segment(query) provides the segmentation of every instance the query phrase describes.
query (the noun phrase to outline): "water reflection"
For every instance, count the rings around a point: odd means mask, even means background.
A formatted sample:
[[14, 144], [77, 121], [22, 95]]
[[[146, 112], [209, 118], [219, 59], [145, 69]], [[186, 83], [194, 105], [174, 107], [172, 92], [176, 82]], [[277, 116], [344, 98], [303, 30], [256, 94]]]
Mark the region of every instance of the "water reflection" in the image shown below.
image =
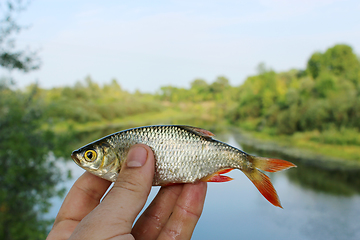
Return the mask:
[[[225, 183], [209, 183], [207, 196], [203, 213], [193, 235], [193, 240], [202, 239], [272, 239], [277, 240], [286, 239], [335, 239], [360, 239], [359, 216], [360, 216], [359, 173], [358, 169], [328, 168], [322, 168], [316, 165], [305, 164], [300, 161], [271, 152], [262, 152], [245, 145], [241, 145], [236, 141], [237, 137], [233, 134], [227, 135], [218, 134], [217, 138], [250, 153], [263, 156], [282, 158], [294, 162], [299, 167], [276, 173], [269, 174], [282, 202], [284, 209], [277, 208], [268, 203], [241, 171], [235, 170], [227, 174], [236, 180]], [[92, 139], [84, 139], [80, 142], [85, 144], [102, 136], [112, 133], [115, 129], [108, 129], [96, 135], [92, 133], [82, 135]], [[71, 162], [67, 162], [73, 167], [73, 176], [79, 176], [83, 170]], [[157, 187], [152, 189], [147, 205], [149, 204], [158, 191]], [[54, 217], [61, 204], [62, 200], [57, 202], [52, 212]], [[66, 186], [70, 187], [74, 180], [67, 182]]]
[[[271, 179], [284, 206], [284, 210], [272, 207], [263, 202], [261, 196], [248, 180], [239, 172], [233, 171], [231, 176], [236, 180], [226, 185], [209, 185], [209, 189], [216, 188], [216, 193], [210, 193], [207, 197], [206, 208], [212, 208], [204, 210], [205, 220], [200, 224], [211, 226], [211, 220], [216, 222], [216, 230], [210, 232], [213, 234], [206, 233], [204, 228], [195, 233], [196, 239], [216, 239], [220, 238], [225, 239], [348, 239], [360, 239], [360, 231], [358, 223], [360, 214], [360, 199], [357, 180], [353, 181], [358, 171], [354, 169], [347, 171], [341, 168], [328, 170], [305, 164], [287, 157], [286, 160], [294, 161], [298, 168], [276, 173], [270, 174]], [[284, 158], [280, 154], [265, 152], [260, 152], [248, 146], [238, 144], [235, 140], [234, 134], [227, 137], [219, 136], [223, 140], [227, 139], [229, 143], [250, 153], [263, 156]], [[222, 200], [218, 201], [213, 199], [214, 195]], [[222, 219], [217, 221], [214, 219]]]

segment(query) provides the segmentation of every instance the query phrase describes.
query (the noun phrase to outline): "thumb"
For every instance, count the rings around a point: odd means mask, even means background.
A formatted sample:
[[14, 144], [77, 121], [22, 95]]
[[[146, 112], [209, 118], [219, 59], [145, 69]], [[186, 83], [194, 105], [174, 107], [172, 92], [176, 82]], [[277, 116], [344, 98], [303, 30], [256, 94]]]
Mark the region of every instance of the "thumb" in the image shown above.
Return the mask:
[[153, 151], [146, 145], [139, 144], [134, 146], [129, 150], [126, 161], [123, 165], [118, 177], [112, 189], [103, 201], [103, 206], [108, 206], [112, 216], [106, 221], [110, 221], [114, 224], [119, 224], [124, 232], [122, 233], [130, 233], [133, 223], [145, 204], [151, 189], [154, 172], [154, 165], [155, 167]]

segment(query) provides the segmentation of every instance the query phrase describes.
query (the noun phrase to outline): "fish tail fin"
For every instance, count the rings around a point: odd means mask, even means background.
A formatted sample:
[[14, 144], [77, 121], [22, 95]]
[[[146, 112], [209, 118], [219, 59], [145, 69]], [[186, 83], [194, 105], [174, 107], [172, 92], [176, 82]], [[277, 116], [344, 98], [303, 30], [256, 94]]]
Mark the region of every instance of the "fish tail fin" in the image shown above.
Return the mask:
[[296, 167], [296, 165], [290, 162], [284, 160], [272, 158], [259, 157], [255, 156], [251, 156], [255, 168], [265, 171], [270, 172], [275, 172], [283, 170], [285, 170], [292, 167]]
[[245, 174], [252, 182], [263, 196], [271, 203], [275, 206], [282, 208], [279, 198], [275, 189], [273, 186], [269, 177], [257, 169], [269, 172], [274, 172], [287, 169], [293, 167], [297, 166], [285, 160], [266, 158], [261, 157], [249, 156], [252, 158], [253, 168], [243, 169], [242, 170]]
[[263, 196], [271, 203], [275, 206], [282, 208], [281, 204], [276, 191], [273, 186], [270, 180], [270, 178], [263, 173], [256, 169], [254, 169], [250, 171], [243, 171], [245, 174], [252, 182]]

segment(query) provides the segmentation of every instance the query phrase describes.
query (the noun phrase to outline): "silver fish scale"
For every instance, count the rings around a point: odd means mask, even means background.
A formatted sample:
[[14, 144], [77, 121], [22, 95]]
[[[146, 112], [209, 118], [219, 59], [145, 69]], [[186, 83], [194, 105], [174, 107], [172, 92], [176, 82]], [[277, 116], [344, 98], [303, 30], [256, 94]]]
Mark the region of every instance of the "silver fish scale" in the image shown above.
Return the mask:
[[150, 146], [154, 152], [156, 161], [153, 185], [165, 185], [169, 183], [177, 183], [194, 182], [206, 177], [224, 168], [236, 168], [241, 169], [246, 159], [247, 154], [238, 149], [216, 140], [210, 137], [202, 136], [195, 132], [185, 126], [150, 126], [126, 130], [109, 136], [108, 141], [117, 153], [121, 163], [126, 159], [127, 152], [132, 145], [140, 143]]

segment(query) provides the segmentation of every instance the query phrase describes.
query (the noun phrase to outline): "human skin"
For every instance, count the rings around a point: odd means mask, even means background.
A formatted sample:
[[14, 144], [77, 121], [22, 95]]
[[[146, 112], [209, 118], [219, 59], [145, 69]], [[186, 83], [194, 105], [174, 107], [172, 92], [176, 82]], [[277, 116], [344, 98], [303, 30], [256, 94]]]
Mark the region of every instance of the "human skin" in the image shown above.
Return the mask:
[[146, 145], [139, 144], [131, 147], [126, 161], [113, 187], [102, 201], [100, 201], [111, 183], [87, 172], [82, 175], [74, 184], [64, 201], [55, 220], [53, 227], [48, 236], [48, 240], [73, 239], [110, 239], [115, 240], [145, 239], [149, 240], [156, 239], [190, 239], [202, 211], [206, 194], [207, 184], [203, 182], [192, 184], [184, 184], [162, 187], [152, 202], [139, 218], [134, 226], [134, 221], [144, 206], [151, 189], [155, 163], [152, 150]]

